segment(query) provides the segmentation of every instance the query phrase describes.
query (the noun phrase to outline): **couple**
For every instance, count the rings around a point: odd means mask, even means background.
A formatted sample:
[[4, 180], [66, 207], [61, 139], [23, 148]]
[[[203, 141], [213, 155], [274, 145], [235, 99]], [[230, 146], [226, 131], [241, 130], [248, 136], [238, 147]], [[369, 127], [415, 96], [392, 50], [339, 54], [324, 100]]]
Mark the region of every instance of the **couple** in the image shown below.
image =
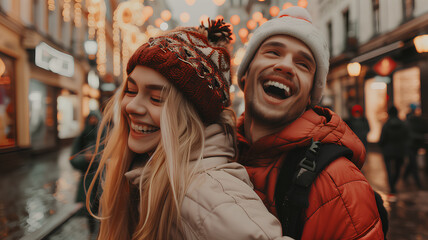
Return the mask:
[[279, 167], [293, 148], [309, 145], [312, 139], [326, 143], [345, 145], [354, 151], [352, 162], [344, 157], [339, 158], [322, 171], [313, 184], [309, 197], [310, 203], [303, 217], [305, 222], [302, 239], [383, 239], [381, 225], [371, 187], [358, 169], [363, 164], [365, 152], [363, 145], [338, 116], [329, 110], [316, 106], [320, 101], [329, 65], [328, 49], [321, 34], [312, 24], [308, 13], [304, 8], [294, 7], [282, 11], [278, 16], [259, 27], [249, 43], [245, 58], [238, 70], [239, 85], [245, 95], [246, 111], [239, 119], [236, 128], [234, 114], [230, 109], [229, 88], [231, 84], [230, 57], [227, 48], [232, 30], [222, 21], [213, 21], [206, 27], [177, 29], [150, 40], [136, 51], [129, 60], [127, 68], [128, 77], [107, 107], [101, 129], [113, 122], [106, 138], [97, 174], [102, 177], [102, 195], [100, 199], [100, 230], [98, 239], [287, 239], [276, 216], [274, 196]]

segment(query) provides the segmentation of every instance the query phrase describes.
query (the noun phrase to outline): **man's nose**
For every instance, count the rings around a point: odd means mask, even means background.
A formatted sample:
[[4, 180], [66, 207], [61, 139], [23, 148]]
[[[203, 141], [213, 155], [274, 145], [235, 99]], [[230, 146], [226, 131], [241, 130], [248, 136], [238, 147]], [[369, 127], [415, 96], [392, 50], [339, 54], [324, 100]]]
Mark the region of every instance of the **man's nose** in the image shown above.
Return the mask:
[[295, 75], [295, 71], [293, 65], [292, 57], [289, 55], [287, 55], [282, 58], [278, 60], [274, 67], [274, 71], [279, 72], [282, 74], [289, 76], [293, 76]]

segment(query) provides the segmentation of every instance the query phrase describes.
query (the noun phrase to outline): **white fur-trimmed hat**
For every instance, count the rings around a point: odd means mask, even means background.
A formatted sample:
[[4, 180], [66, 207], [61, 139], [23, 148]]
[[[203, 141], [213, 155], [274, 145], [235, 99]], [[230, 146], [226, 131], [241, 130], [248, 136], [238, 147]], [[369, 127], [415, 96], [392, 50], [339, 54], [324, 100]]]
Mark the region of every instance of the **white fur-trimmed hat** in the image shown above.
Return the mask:
[[281, 11], [276, 18], [274, 18], [266, 22], [258, 28], [257, 28], [249, 42], [247, 48], [245, 55], [238, 69], [237, 73], [239, 85], [241, 89], [244, 89], [244, 84], [241, 80], [245, 74], [258, 49], [263, 42], [270, 37], [277, 35], [286, 35], [294, 37], [305, 43], [311, 50], [316, 62], [316, 72], [312, 89], [311, 104], [316, 105], [319, 103], [322, 97], [322, 92], [325, 86], [327, 74], [329, 69], [329, 50], [325, 39], [321, 32], [312, 24], [312, 18], [306, 9], [300, 7], [294, 6]]

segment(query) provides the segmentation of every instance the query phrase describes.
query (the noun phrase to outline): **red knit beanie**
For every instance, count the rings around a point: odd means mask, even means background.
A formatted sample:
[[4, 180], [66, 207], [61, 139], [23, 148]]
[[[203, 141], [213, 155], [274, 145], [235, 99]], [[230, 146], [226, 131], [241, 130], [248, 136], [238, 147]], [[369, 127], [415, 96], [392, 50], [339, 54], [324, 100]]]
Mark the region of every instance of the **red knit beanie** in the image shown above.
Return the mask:
[[231, 29], [221, 20], [215, 21], [211, 20], [208, 28], [202, 25], [198, 28], [178, 28], [161, 36], [155, 38], [151, 38], [149, 42], [139, 47], [131, 57], [128, 63], [127, 70], [128, 76], [138, 64], [149, 67], [159, 72], [175, 86], [195, 107], [201, 116], [202, 120], [206, 123], [211, 123], [216, 121], [223, 109], [230, 106], [230, 102], [229, 89], [231, 84], [230, 57], [226, 48], [231, 38]]
[[361, 105], [357, 104], [355, 104], [352, 108], [351, 112], [352, 116], [356, 116], [356, 114], [361, 114], [359, 115], [363, 114], [363, 109]]

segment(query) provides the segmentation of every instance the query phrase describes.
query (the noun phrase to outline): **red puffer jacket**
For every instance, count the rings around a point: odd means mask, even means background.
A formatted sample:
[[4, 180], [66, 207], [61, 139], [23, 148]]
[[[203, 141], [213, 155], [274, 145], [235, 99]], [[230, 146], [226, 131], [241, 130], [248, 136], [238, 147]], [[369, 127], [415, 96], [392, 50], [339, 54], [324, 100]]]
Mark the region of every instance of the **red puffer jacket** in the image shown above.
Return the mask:
[[334, 161], [321, 172], [311, 187], [309, 198], [309, 206], [306, 212], [305, 222], [302, 239], [384, 239], [381, 222], [374, 198], [373, 190], [359, 169], [363, 166], [365, 159], [365, 148], [359, 139], [338, 115], [328, 109], [317, 107], [305, 112], [302, 116], [286, 127], [279, 133], [263, 137], [251, 145], [244, 136], [244, 115], [238, 121], [238, 136], [240, 155], [239, 159], [240, 163], [246, 166], [248, 173], [256, 191], [270, 211], [276, 215], [274, 196], [276, 182], [281, 163], [286, 158], [287, 154], [291, 149], [309, 145], [312, 138], [323, 143], [333, 143], [346, 146], [354, 152], [352, 162], [342, 156]]

